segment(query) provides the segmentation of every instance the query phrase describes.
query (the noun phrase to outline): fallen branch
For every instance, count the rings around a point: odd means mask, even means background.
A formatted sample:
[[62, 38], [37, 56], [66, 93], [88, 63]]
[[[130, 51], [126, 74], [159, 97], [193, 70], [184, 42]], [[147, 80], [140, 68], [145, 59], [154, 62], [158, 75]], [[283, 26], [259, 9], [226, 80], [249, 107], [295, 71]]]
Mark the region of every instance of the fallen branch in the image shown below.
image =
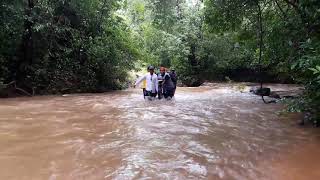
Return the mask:
[[28, 96], [32, 97], [33, 95], [20, 88], [17, 88], [16, 86], [15, 90], [17, 90], [23, 93]]
[[21, 88], [17, 87], [16, 82], [17, 81], [13, 81], [7, 84], [3, 84], [4, 88], [2, 89], [8, 92], [11, 91], [18, 91], [23, 94], [27, 96], [32, 97], [35, 93], [34, 94], [34, 90], [33, 88], [33, 93], [31, 94], [29, 93], [25, 90]]

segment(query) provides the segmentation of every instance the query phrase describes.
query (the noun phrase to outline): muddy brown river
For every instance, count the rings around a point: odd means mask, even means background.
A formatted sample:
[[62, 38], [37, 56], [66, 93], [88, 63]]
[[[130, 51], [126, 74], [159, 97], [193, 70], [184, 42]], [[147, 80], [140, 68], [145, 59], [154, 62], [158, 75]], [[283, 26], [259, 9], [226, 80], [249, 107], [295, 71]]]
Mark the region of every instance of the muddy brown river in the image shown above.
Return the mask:
[[[297, 127], [296, 122], [301, 116], [297, 114], [280, 115], [279, 111], [285, 107], [281, 104], [263, 104], [260, 98], [247, 92], [241, 93], [233, 85], [223, 84], [214, 84], [197, 88], [179, 88], [174, 101], [144, 101], [140, 89], [132, 89], [102, 94], [90, 94], [4, 99], [0, 99], [0, 180], [74, 180], [83, 179], [87, 180], [114, 179], [166, 179], [170, 180], [201, 179], [233, 179], [237, 180], [278, 179], [298, 180], [311, 179], [320, 179], [320, 133], [318, 129], [310, 127]], [[289, 90], [296, 87], [286, 85], [279, 85], [275, 87]]]

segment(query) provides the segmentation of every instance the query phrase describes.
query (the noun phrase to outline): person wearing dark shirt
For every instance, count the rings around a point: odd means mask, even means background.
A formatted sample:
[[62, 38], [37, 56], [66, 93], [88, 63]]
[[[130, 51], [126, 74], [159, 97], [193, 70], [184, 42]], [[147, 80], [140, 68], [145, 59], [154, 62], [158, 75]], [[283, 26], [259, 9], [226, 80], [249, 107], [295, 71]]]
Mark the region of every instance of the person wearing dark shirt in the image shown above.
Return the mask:
[[174, 95], [174, 91], [175, 87], [173, 82], [171, 78], [169, 73], [166, 73], [166, 69], [163, 67], [161, 67], [160, 70], [160, 74], [158, 76], [158, 81], [161, 82], [161, 87], [163, 88], [161, 88], [162, 90], [159, 89], [159, 91], [162, 91], [162, 93], [164, 97], [164, 98], [169, 99], [167, 98], [172, 98]]
[[176, 70], [172, 68], [169, 74], [174, 85], [174, 95], [176, 90], [177, 85], [177, 81], [178, 79], [177, 75], [175, 71]]

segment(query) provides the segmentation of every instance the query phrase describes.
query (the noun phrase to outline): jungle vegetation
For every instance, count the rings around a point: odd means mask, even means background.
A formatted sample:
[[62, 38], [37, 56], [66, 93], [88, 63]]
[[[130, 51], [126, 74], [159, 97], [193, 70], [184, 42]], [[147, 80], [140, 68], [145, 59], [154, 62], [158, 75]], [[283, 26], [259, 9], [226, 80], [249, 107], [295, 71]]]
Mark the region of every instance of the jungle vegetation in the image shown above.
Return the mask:
[[320, 0], [314, 0], [2, 0], [0, 6], [0, 84], [4, 85], [14, 81], [16, 85], [28, 92], [38, 94], [51, 94], [69, 92], [102, 92], [112, 89], [119, 89], [127, 87], [128, 72], [148, 64], [159, 66], [174, 67], [179, 74], [181, 83], [188, 86], [199, 86], [204, 80], [225, 80], [226, 77], [236, 81], [258, 81], [290, 83], [296, 83], [303, 84], [306, 89], [304, 95], [291, 106], [292, 110], [305, 111], [320, 116]]

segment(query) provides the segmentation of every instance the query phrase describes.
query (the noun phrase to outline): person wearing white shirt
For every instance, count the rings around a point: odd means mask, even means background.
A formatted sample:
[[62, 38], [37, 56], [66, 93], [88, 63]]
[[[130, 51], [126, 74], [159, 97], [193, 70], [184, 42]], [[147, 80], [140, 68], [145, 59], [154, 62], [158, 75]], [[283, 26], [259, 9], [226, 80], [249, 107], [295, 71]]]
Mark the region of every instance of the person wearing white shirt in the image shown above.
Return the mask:
[[154, 72], [154, 68], [153, 66], [149, 66], [148, 69], [149, 70], [148, 74], [145, 75], [139, 78], [136, 82], [134, 86], [135, 87], [141, 83], [142, 81], [146, 80], [146, 96], [155, 97], [156, 97], [158, 90], [158, 78], [156, 74]]

